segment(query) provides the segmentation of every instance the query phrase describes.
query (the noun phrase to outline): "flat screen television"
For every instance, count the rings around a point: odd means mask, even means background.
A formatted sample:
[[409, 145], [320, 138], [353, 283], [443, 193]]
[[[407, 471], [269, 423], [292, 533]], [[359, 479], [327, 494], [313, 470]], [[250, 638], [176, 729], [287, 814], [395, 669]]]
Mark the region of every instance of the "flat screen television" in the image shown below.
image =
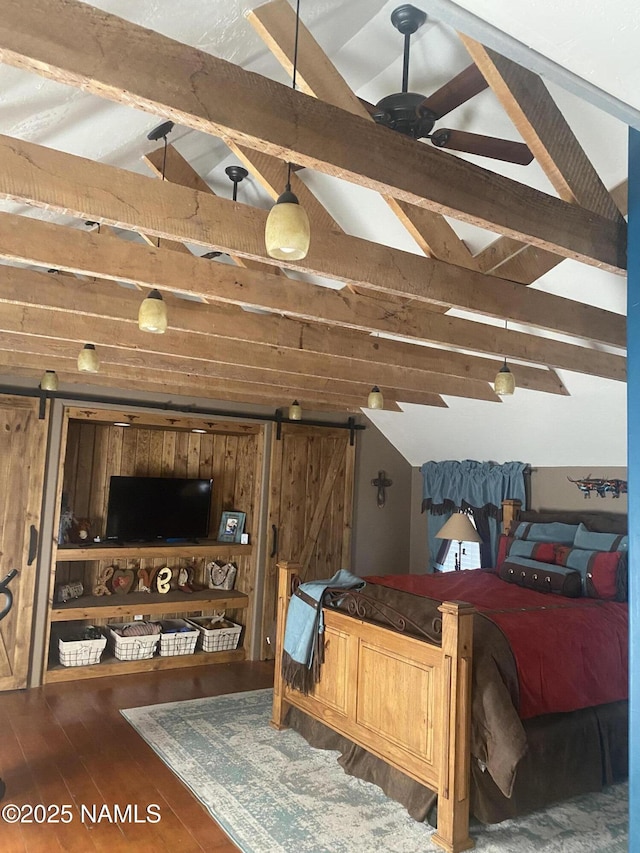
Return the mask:
[[110, 480], [106, 528], [106, 538], [126, 542], [149, 542], [158, 540], [207, 538], [208, 534], [212, 491], [212, 479], [154, 477], [112, 476]]

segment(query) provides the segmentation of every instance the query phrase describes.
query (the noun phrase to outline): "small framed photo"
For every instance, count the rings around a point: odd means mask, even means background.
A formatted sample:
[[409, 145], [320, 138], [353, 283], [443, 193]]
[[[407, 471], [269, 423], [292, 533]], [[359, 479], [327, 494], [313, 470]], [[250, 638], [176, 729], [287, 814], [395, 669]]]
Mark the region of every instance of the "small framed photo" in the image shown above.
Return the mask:
[[240, 543], [245, 523], [246, 513], [237, 511], [227, 511], [222, 513], [217, 540], [221, 542], [233, 542]]

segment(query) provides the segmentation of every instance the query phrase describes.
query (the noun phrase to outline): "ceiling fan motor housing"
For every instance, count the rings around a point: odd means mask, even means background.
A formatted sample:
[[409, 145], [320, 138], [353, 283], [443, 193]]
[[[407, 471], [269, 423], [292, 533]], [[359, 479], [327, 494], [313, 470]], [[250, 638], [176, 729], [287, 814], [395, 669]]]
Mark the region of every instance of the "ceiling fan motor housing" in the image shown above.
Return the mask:
[[426, 109], [418, 109], [425, 99], [424, 95], [410, 92], [394, 93], [385, 97], [376, 104], [377, 111], [372, 116], [377, 123], [416, 139], [427, 137], [430, 133], [438, 117], [432, 112]]

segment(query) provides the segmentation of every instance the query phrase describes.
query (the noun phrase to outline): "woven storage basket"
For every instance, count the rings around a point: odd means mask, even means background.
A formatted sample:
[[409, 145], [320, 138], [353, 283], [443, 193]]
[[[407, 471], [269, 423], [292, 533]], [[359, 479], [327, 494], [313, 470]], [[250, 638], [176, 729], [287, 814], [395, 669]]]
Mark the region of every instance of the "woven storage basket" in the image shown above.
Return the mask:
[[127, 623], [122, 624], [116, 624], [107, 626], [109, 633], [110, 646], [116, 658], [123, 661], [140, 660], [152, 658], [156, 650], [160, 638], [160, 634], [150, 635], [140, 635], [128, 637], [120, 636], [114, 629], [122, 629]]
[[85, 639], [77, 641], [65, 640], [61, 638], [58, 641], [59, 660], [61, 665], [69, 667], [91, 665], [99, 663], [108, 639], [104, 636], [97, 639]]
[[186, 620], [195, 625], [200, 633], [199, 642], [199, 647], [205, 652], [212, 652], [234, 650], [238, 647], [242, 626], [225, 620], [219, 623], [220, 627], [214, 628], [206, 628], [205, 625], [210, 623], [210, 618], [199, 618]]
[[[196, 643], [200, 632], [189, 622], [183, 619], [178, 619], [174, 620], [161, 620], [162, 630], [160, 637], [160, 645], [159, 654], [162, 656], [167, 656], [191, 654], [195, 653]], [[187, 631], [180, 631], [180, 629], [185, 627], [191, 629]]]

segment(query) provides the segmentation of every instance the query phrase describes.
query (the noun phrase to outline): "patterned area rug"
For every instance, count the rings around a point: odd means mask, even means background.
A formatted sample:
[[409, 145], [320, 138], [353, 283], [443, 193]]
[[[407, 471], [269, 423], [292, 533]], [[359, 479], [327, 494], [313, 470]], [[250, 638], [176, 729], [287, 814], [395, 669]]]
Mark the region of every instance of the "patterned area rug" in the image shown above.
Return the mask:
[[[433, 831], [428, 825], [414, 822], [400, 805], [386, 798], [378, 787], [346, 775], [336, 761], [336, 753], [311, 748], [295, 731], [278, 732], [270, 727], [271, 690], [262, 690], [125, 710], [122, 714], [199, 800], [244, 853], [409, 853], [437, 848], [428, 841]], [[600, 794], [583, 796], [527, 817], [490, 826], [473, 825], [471, 832], [477, 851], [531, 853], [627, 853], [627, 786], [617, 785]]]

